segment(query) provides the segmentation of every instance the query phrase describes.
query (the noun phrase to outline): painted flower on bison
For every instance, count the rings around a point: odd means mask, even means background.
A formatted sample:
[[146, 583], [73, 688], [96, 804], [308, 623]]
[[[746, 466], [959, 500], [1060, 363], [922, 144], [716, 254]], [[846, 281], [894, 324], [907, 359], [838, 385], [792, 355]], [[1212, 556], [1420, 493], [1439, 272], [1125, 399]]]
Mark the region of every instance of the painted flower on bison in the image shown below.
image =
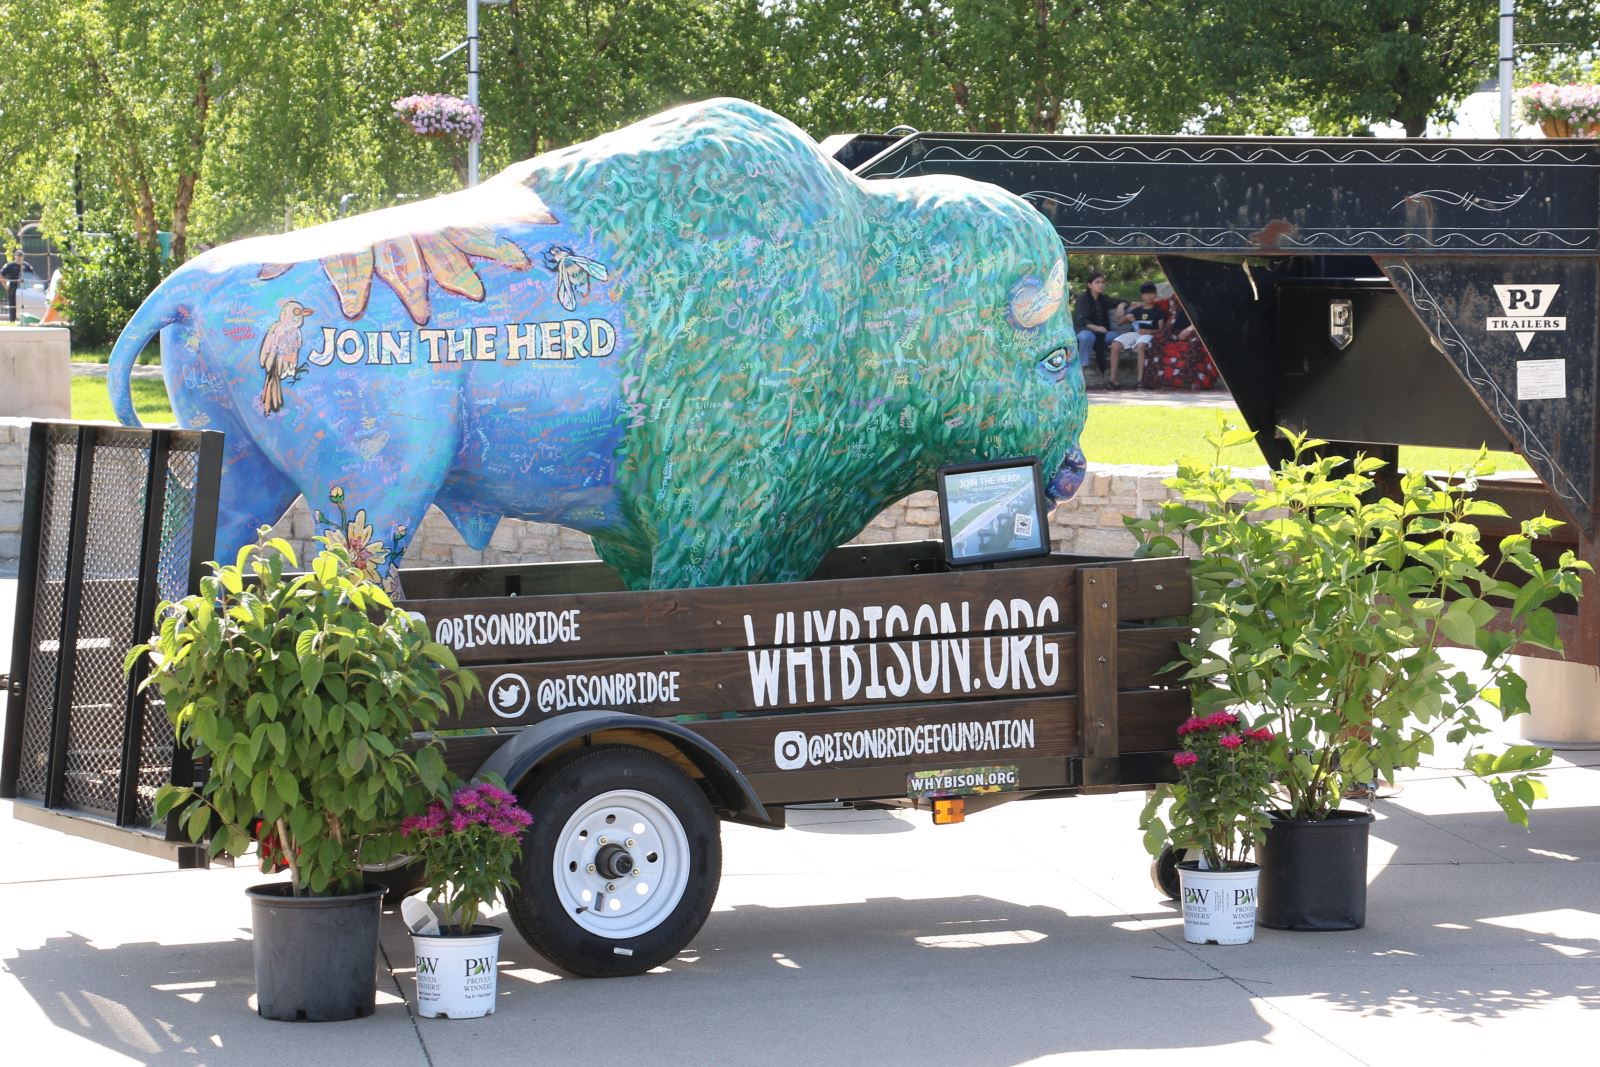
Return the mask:
[[348, 553], [353, 566], [362, 572], [371, 581], [381, 584], [385, 581], [378, 569], [388, 562], [389, 550], [383, 542], [374, 540], [372, 527], [366, 520], [365, 509], [359, 509], [344, 530], [333, 530], [327, 535], [330, 547], [343, 547]]

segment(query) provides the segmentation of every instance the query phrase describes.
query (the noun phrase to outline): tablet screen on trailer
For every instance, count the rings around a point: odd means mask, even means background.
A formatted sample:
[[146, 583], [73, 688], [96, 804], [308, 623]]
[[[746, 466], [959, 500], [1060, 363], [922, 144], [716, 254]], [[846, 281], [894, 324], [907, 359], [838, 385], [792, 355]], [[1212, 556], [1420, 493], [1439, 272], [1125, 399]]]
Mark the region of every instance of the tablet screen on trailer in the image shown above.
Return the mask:
[[1046, 504], [1037, 457], [1027, 457], [948, 467], [940, 470], [938, 477], [939, 506], [947, 561], [953, 566], [962, 566], [1046, 554], [1050, 553]]

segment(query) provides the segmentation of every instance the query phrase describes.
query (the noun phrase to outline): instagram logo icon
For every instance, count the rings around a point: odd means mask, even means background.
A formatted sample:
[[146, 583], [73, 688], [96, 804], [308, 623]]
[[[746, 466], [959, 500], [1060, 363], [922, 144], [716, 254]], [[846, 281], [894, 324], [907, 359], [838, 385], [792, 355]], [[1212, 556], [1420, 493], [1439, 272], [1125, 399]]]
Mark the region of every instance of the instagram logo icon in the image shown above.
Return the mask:
[[807, 739], [805, 733], [800, 731], [783, 731], [776, 735], [774, 741], [774, 759], [777, 767], [781, 770], [801, 769], [807, 762]]

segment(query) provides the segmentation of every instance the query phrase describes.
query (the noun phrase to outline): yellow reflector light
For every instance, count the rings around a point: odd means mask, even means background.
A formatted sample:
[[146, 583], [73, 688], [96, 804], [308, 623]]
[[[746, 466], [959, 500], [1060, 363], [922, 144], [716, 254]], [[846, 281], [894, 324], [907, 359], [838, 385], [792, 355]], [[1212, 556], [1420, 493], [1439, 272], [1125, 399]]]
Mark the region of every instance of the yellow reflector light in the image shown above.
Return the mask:
[[965, 803], [964, 798], [958, 798], [937, 799], [933, 801], [933, 820], [935, 825], [946, 825], [964, 822], [965, 813]]

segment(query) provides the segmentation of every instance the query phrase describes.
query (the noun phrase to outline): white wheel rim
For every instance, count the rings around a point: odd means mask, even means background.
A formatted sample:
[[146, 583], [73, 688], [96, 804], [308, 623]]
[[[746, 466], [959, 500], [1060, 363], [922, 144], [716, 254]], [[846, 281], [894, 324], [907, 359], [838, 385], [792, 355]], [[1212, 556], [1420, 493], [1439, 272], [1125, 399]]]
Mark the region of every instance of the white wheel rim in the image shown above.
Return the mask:
[[[690, 853], [686, 832], [671, 809], [653, 796], [633, 790], [614, 790], [595, 796], [581, 805], [565, 823], [557, 840], [552, 873], [557, 896], [568, 917], [585, 930], [617, 941], [652, 931], [671, 915], [684, 894], [689, 879]], [[608, 874], [603, 865], [620, 847], [633, 861], [621, 875]]]

